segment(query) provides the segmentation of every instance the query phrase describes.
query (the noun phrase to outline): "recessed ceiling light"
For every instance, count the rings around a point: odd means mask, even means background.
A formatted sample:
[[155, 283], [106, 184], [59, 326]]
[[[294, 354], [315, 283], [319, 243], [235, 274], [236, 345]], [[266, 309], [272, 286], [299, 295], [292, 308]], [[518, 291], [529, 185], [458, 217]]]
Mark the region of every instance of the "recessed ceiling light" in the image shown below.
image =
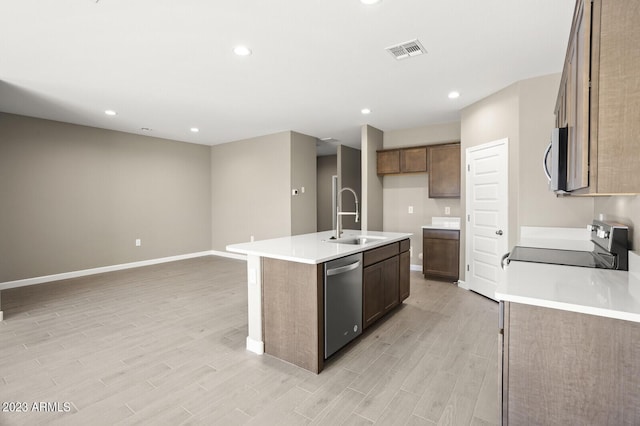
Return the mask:
[[240, 45], [242, 46], [236, 46], [233, 50], [234, 53], [239, 56], [246, 56], [251, 55], [252, 52], [251, 51], [248, 47], [244, 46]]
[[368, 108], [365, 108], [361, 110], [361, 113], [364, 115], [370, 114], [371, 112], [372, 111]]
[[367, 5], [372, 5], [380, 2], [382, 0], [360, 0], [361, 3]]
[[448, 96], [449, 99], [455, 99], [459, 97], [460, 95], [460, 93], [456, 91], [453, 91], [449, 93]]
[[103, 112], [107, 115], [112, 116], [114, 116], [118, 114], [113, 110], [106, 110]]
[[195, 127], [190, 128], [190, 131], [194, 133], [198, 133], [199, 132], [199, 128]]
[[146, 127], [142, 127], [140, 130], [144, 132], [149, 132], [153, 129]]

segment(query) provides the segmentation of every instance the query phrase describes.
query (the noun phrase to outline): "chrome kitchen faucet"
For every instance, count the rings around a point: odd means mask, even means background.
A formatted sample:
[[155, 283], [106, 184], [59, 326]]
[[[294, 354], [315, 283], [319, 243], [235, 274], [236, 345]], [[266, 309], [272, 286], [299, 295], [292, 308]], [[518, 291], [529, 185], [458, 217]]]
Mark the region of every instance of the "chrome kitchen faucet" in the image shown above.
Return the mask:
[[335, 236], [331, 239], [338, 239], [342, 233], [341, 217], [345, 215], [355, 215], [355, 222], [358, 223], [359, 219], [358, 198], [356, 192], [352, 189], [348, 187], [344, 187], [338, 192], [338, 196], [339, 200], [343, 191], [350, 191], [354, 195], [355, 201], [355, 212], [340, 212], [340, 202], [337, 203], [336, 212], [336, 229]]

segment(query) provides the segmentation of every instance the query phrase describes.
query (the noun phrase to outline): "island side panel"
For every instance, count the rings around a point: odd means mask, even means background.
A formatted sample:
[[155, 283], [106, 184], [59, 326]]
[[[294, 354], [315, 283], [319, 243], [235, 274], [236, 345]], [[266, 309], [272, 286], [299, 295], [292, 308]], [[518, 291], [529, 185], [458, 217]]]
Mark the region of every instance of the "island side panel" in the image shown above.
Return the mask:
[[324, 358], [324, 337], [323, 265], [305, 264], [267, 258], [262, 259], [263, 329], [265, 353], [292, 363], [317, 374], [322, 370]]
[[587, 424], [636, 425], [640, 423], [640, 323], [511, 302], [505, 320], [505, 337], [504, 344], [508, 346], [508, 355], [504, 358], [508, 368], [506, 396], [507, 422], [503, 417], [503, 424], [539, 424], [548, 425]]

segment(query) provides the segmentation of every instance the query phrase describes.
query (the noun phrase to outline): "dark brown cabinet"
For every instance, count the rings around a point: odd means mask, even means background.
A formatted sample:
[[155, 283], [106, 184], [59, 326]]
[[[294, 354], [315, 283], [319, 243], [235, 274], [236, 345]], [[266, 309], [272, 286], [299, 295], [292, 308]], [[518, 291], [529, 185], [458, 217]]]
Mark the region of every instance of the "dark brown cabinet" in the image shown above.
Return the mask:
[[400, 173], [400, 150], [387, 150], [383, 151], [377, 151], [377, 175], [391, 174], [395, 174]]
[[435, 145], [428, 147], [428, 168], [429, 172], [428, 179], [429, 191], [429, 198], [460, 198], [460, 171], [460, 143], [455, 144]]
[[444, 280], [457, 281], [459, 277], [459, 230], [427, 229], [423, 229], [423, 273], [426, 278]]
[[590, 33], [591, 15], [590, 3], [585, 9], [585, 3], [580, 1], [576, 10], [573, 35], [570, 41], [565, 64], [565, 74], [561, 85], [563, 110], [562, 117], [558, 116], [558, 120], [562, 123], [559, 127], [568, 127], [567, 162], [568, 160], [567, 190], [573, 190], [588, 187], [588, 152], [589, 135], [588, 131], [589, 109], [589, 79], [590, 39], [584, 35]]
[[409, 296], [409, 240], [405, 240], [398, 243], [394, 243], [364, 252], [363, 259], [364, 264], [363, 275], [363, 330], [379, 319]]
[[510, 302], [501, 302], [500, 306], [503, 328], [500, 335], [501, 407], [503, 425], [533, 424], [538, 425], [640, 425], [640, 358], [638, 354], [640, 338], [640, 323], [567, 311]]
[[582, 195], [640, 193], [640, 175], [636, 172], [640, 167], [640, 93], [640, 55], [637, 48], [640, 43], [640, 7], [627, 7], [627, 2], [620, 0], [577, 0], [555, 111], [557, 127], [568, 127], [567, 178], [568, 189]]
[[384, 309], [384, 303], [383, 296], [384, 292], [383, 273], [383, 265], [381, 261], [380, 263], [364, 268], [363, 273], [363, 329], [365, 329], [377, 320], [382, 317]]
[[409, 274], [410, 270], [410, 254], [408, 250], [404, 252], [400, 253], [399, 260], [400, 264], [399, 266], [400, 270], [399, 272], [400, 276], [399, 283], [399, 291], [400, 303], [410, 296], [410, 278]]
[[401, 173], [427, 172], [427, 151], [426, 147], [416, 147], [414, 148], [405, 148], [400, 151], [401, 165], [400, 169]]
[[419, 147], [402, 148], [398, 149], [384, 150], [377, 151], [377, 175], [427, 172], [427, 146], [417, 146]]

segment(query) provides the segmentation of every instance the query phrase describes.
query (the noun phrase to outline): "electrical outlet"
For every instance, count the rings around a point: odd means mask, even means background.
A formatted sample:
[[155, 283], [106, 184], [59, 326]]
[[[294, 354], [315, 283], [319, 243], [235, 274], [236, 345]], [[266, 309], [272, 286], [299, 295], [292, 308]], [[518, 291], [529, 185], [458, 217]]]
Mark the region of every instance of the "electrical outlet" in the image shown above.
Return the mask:
[[303, 185], [301, 188], [301, 193], [305, 194], [303, 193], [305, 193], [305, 188]]
[[446, 215], [450, 215], [451, 211], [450, 213], [450, 207], [447, 206], [447, 208], [446, 206], [444, 210], [445, 214]]
[[298, 189], [292, 189], [292, 195], [294, 196], [298, 195]]
[[414, 211], [413, 206], [408, 206], [408, 214], [413, 214]]
[[136, 239], [135, 241], [135, 245], [136, 247], [140, 247], [141, 245], [141, 239]]
[[254, 242], [254, 237], [252, 234], [250, 237], [250, 242]]

